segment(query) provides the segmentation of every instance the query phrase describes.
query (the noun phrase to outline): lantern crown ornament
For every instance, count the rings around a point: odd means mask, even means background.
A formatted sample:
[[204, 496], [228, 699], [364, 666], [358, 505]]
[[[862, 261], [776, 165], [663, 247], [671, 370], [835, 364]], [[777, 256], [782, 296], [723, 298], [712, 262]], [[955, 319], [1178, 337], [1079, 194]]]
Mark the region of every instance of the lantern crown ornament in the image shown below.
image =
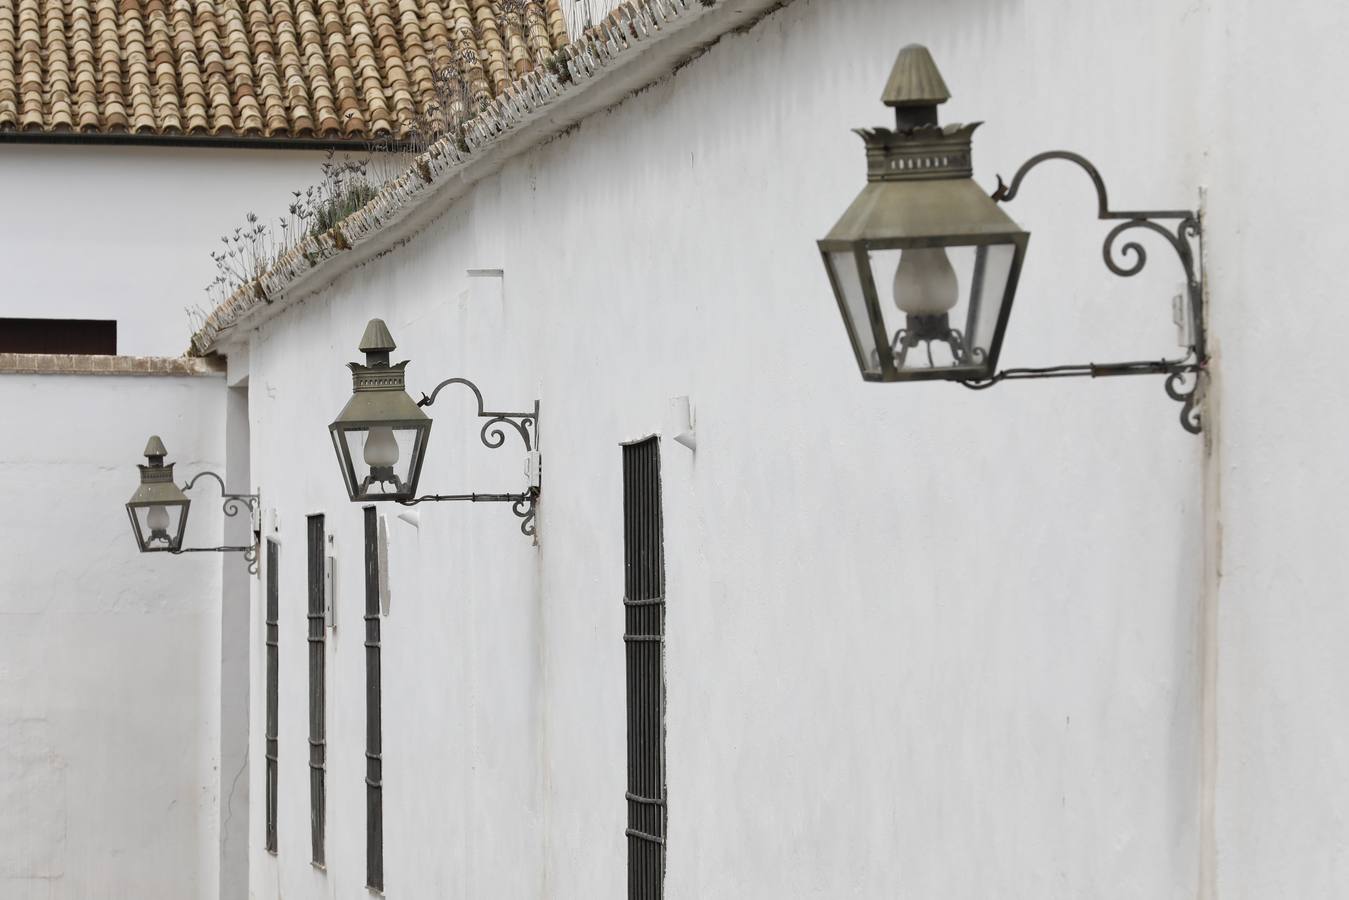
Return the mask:
[[951, 95], [927, 48], [912, 44], [901, 50], [881, 100], [895, 110], [896, 128], [857, 129], [865, 144], [868, 170], [867, 184], [819, 247], [863, 378], [870, 381], [977, 380], [992, 376], [1029, 236], [1011, 220], [972, 179], [971, 137], [980, 123], [939, 125], [937, 110]]
[[173, 463], [165, 463], [167, 451], [159, 435], [151, 435], [144, 450], [148, 465], [138, 465], [141, 483], [126, 506], [140, 552], [176, 552], [181, 548], [190, 502], [183, 492], [174, 482]]
[[349, 362], [353, 386], [352, 396], [329, 430], [352, 502], [372, 500], [410, 500], [415, 496], [432, 422], [406, 392], [405, 371], [408, 361], [391, 364], [390, 355], [397, 345], [382, 319], [371, 319], [365, 330], [358, 348], [365, 354], [365, 363]]

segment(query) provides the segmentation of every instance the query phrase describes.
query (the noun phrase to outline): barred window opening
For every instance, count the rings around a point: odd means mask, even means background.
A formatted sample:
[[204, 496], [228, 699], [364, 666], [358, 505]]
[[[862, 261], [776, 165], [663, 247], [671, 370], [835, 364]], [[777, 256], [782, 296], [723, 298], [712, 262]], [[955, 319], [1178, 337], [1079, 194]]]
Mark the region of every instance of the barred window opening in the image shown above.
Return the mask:
[[309, 743], [310, 799], [312, 862], [321, 866], [325, 864], [326, 752], [325, 585], [325, 521], [323, 515], [308, 516], [308, 607], [307, 611], [309, 659]]
[[279, 655], [278, 633], [279, 605], [279, 543], [268, 538], [266, 550], [266, 662], [265, 791], [265, 849], [274, 855], [277, 850], [278, 673]]
[[663, 541], [658, 438], [654, 437], [623, 447], [625, 575], [625, 634], [627, 693], [628, 801], [628, 900], [661, 900], [663, 896], [667, 810], [664, 726], [665, 700], [663, 661], [665, 614]]
[[366, 700], [367, 870], [367, 887], [382, 891], [384, 887], [382, 779], [382, 733], [380, 601], [379, 533], [377, 512], [373, 506], [364, 509], [365, 541], [365, 602]]

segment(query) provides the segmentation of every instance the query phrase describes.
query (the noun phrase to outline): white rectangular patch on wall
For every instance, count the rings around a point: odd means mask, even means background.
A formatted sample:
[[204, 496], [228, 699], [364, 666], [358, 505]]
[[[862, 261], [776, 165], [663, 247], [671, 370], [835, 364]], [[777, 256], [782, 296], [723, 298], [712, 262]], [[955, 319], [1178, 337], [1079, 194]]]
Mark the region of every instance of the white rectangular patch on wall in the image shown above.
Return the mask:
[[492, 268], [467, 269], [468, 285], [467, 299], [471, 308], [479, 310], [484, 308], [499, 309], [504, 301], [504, 270]]
[[328, 535], [328, 554], [325, 558], [324, 579], [324, 608], [325, 624], [328, 629], [335, 630], [336, 626], [335, 616], [337, 583], [336, 578], [336, 560], [333, 554], [334, 540], [332, 535]]
[[385, 617], [389, 616], [390, 609], [390, 593], [388, 567], [388, 543], [387, 516], [380, 514], [378, 520], [377, 550], [378, 566], [378, 578], [377, 582], [381, 613]]

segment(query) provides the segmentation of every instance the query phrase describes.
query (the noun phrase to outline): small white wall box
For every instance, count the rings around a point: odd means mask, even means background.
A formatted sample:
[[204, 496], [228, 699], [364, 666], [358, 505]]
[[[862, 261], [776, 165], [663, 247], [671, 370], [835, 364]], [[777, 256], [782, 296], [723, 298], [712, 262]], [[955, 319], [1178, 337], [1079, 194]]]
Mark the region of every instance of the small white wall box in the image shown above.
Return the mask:
[[388, 545], [387, 516], [380, 514], [378, 520], [377, 545], [378, 575], [378, 587], [381, 612], [383, 616], [388, 617], [390, 610], [390, 595], [388, 565]]
[[681, 396], [670, 399], [670, 432], [673, 436], [674, 441], [692, 451], [697, 451], [697, 440], [693, 407], [688, 396]]
[[532, 488], [536, 489], [541, 487], [541, 455], [539, 450], [535, 449], [528, 452], [525, 462], [525, 474], [528, 480], [528, 485]]

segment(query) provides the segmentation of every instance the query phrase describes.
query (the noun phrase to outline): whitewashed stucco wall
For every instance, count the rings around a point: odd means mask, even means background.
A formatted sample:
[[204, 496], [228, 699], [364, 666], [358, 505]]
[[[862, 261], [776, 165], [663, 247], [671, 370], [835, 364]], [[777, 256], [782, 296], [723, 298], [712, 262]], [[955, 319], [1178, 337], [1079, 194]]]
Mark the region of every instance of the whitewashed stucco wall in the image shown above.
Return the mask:
[[[1063, 0], [946, 3], [799, 0], [636, 96], [505, 167], [414, 240], [277, 316], [249, 339], [253, 474], [282, 517], [281, 852], [261, 852], [262, 803], [253, 803], [254, 895], [364, 897], [360, 512], [343, 494], [325, 428], [350, 392], [346, 371], [367, 317], [384, 316], [399, 342], [414, 394], [453, 374], [475, 379], [492, 407], [521, 408], [541, 397], [545, 483], [536, 551], [503, 506], [424, 505], [418, 530], [390, 516], [393, 604], [383, 632], [387, 887], [390, 896], [600, 898], [624, 896], [626, 851], [620, 441], [667, 429], [668, 399], [690, 394], [697, 411], [698, 454], [662, 441], [668, 584], [669, 897], [679, 897], [1191, 898], [1200, 892], [1205, 559], [1204, 442], [1183, 432], [1157, 378], [1007, 385], [979, 395], [951, 385], [873, 386], [857, 377], [813, 242], [828, 230], [864, 180], [863, 148], [849, 128], [886, 123], [878, 97], [896, 50], [911, 40], [930, 44], [955, 94], [946, 120], [988, 119], [975, 141], [976, 174], [985, 185], [1043, 148], [1079, 149], [1101, 165], [1119, 208], [1197, 205], [1214, 128], [1196, 99], [1174, 89], [1226, 62], [1230, 49], [1201, 42], [1208, 8], [1149, 0], [1129, 14]], [[1103, 269], [1090, 183], [1069, 167], [1038, 171], [1010, 212], [1035, 233], [1003, 362], [1010, 365], [1153, 357], [1175, 349], [1169, 310], [1181, 273], [1159, 248], [1146, 274], [1122, 283]], [[340, 552], [338, 630], [329, 647], [328, 871], [309, 867], [303, 516], [323, 511]], [[424, 490], [504, 490], [518, 486], [520, 453], [482, 449], [466, 397], [441, 395]], [[254, 597], [253, 760], [262, 760], [262, 599]], [[466, 271], [504, 268], [504, 289]], [[262, 797], [261, 764], [252, 767], [252, 797]]]
[[[220, 469], [223, 456], [223, 376], [140, 376], [0, 375], [0, 409], [4, 410], [6, 450], [0, 472], [0, 494], [8, 512], [0, 521], [0, 877], [0, 896], [8, 900], [85, 900], [96, 897], [191, 898], [215, 896], [217, 876], [221, 557], [215, 554], [143, 556], [136, 551], [124, 505], [136, 488], [136, 464], [152, 427], [160, 432], [183, 480], [204, 468]], [[220, 542], [219, 501], [195, 502], [186, 530], [189, 544], [214, 546]]]
[[4, 215], [0, 217], [0, 267], [5, 279], [0, 295], [0, 317], [117, 319], [119, 354], [170, 357], [186, 351], [189, 328], [185, 306], [210, 305], [203, 290], [217, 274], [209, 253], [222, 249], [219, 238], [242, 224], [249, 211], [270, 222], [285, 213], [293, 192], [320, 181], [322, 152], [198, 148], [0, 144], [0, 196], [4, 197]]
[[[1259, 3], [1217, 3], [1209, 41], [1229, 55], [1231, 66], [1213, 75], [1210, 203], [1213, 316], [1218, 334], [1220, 429], [1210, 478], [1220, 536], [1214, 632], [1220, 649], [1216, 668], [1216, 894], [1224, 900], [1344, 896], [1349, 893], [1349, 742], [1345, 738], [1349, 693], [1349, 560], [1344, 551], [1349, 528], [1349, 423], [1337, 346], [1349, 329], [1349, 308], [1338, 272], [1348, 232], [1339, 201], [1349, 193], [1349, 175], [1342, 164], [1344, 122], [1322, 111], [1340, 108], [1349, 62], [1337, 39], [1349, 26], [1349, 9], [1300, 0], [1275, 9]], [[1251, 127], [1252, 109], [1281, 110], [1308, 124], [1295, 142], [1276, 127]], [[1284, 73], [1270, 79], [1271, 61]]]

